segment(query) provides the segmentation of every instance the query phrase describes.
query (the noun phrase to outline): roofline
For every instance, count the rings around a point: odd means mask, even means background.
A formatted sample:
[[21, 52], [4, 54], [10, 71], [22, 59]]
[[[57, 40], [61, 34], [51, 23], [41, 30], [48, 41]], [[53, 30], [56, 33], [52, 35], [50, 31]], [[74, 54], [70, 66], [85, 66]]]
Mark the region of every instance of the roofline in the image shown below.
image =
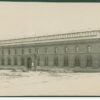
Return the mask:
[[38, 36], [28, 37], [22, 38], [18, 38], [10, 39], [0, 40], [0, 42], [7, 41], [19, 40], [30, 39], [35, 38], [46, 37], [51, 36], [64, 35], [69, 34], [73, 33], [71, 34], [78, 33], [85, 32], [83, 33], [89, 32], [93, 32], [100, 31], [100, 30], [88, 30], [90, 31], [85, 31], [73, 32], [66, 33], [60, 34], [56, 34], [48, 35]]

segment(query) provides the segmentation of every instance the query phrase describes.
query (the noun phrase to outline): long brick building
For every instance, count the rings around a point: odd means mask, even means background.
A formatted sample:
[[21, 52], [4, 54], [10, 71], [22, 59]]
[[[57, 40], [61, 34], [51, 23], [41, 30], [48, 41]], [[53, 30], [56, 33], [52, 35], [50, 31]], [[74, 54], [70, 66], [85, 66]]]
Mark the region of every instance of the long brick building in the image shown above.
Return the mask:
[[24, 67], [30, 70], [34, 69], [34, 65], [35, 66], [43, 68], [48, 66], [49, 68], [58, 67], [66, 68], [79, 67], [83, 68], [90, 67], [96, 68], [100, 66], [100, 30], [95, 30], [91, 31], [87, 31], [81, 32], [69, 33], [53, 35], [44, 36], [34, 37], [25, 38], [6, 40], [1, 40], [0, 43], [0, 67], [3, 68], [17, 68]]

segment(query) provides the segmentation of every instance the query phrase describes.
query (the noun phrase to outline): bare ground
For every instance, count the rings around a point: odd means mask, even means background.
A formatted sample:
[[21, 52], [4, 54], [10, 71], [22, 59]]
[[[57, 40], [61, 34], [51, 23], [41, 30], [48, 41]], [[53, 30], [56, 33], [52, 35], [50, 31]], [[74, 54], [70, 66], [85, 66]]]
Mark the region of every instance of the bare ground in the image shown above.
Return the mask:
[[26, 72], [22, 72], [20, 71], [14, 72], [10, 70], [0, 70], [0, 96], [39, 96], [51, 96], [49, 95], [56, 96], [65, 96], [76, 95], [74, 96], [81, 95], [99, 95], [100, 97], [100, 73], [64, 73], [46, 72], [41, 71], [33, 72], [35, 71]]

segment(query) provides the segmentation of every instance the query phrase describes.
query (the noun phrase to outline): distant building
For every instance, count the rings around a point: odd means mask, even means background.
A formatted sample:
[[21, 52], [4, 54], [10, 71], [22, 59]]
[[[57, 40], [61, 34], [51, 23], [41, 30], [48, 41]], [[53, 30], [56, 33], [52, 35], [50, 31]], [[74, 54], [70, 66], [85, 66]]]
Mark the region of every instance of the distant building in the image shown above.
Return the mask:
[[[39, 66], [42, 68], [42, 66], [44, 67], [49, 66], [53, 68], [53, 66], [62, 67], [93, 67], [95, 68], [100, 66], [100, 30], [96, 30], [92, 31], [78, 32], [72, 33], [60, 34], [56, 35], [52, 35], [36, 37], [23, 38], [19, 39], [3, 40], [0, 41], [0, 66], [4, 68], [9, 67], [17, 67], [15, 68], [22, 66], [27, 68], [31, 70], [33, 68], [34, 70], [34, 65]], [[31, 66], [33, 63], [33, 67]]]

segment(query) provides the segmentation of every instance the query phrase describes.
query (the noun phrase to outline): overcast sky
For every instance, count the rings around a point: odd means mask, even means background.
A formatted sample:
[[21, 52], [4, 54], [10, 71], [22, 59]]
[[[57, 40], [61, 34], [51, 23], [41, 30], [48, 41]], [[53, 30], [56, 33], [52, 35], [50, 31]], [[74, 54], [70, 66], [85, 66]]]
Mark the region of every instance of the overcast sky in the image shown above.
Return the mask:
[[54, 34], [58, 34], [71, 32], [75, 31], [100, 29], [100, 3], [73, 3], [44, 3], [26, 2], [0, 2], [0, 40], [3, 39], [8, 39], [26, 37], [43, 35]]

